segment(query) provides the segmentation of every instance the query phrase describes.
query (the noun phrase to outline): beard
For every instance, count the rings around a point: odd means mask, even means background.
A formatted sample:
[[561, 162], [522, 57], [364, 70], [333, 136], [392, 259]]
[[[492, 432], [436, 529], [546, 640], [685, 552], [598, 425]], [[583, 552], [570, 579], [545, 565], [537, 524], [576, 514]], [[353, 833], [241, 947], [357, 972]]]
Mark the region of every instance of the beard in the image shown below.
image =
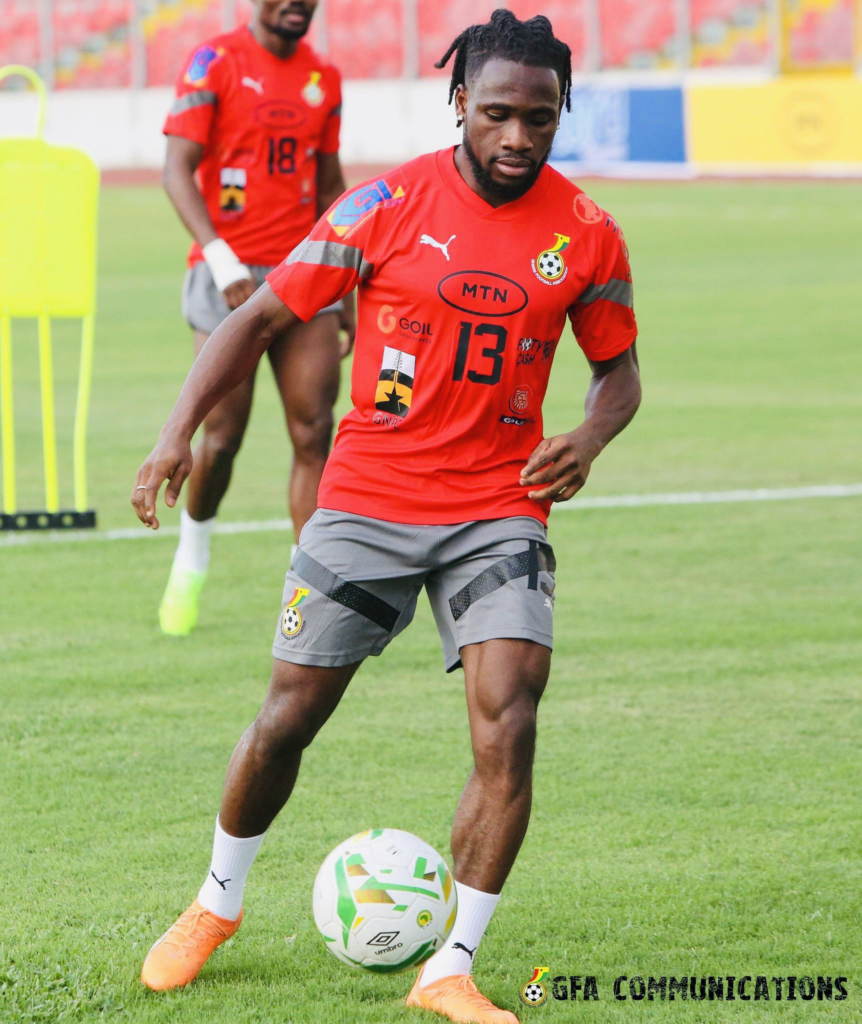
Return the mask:
[[525, 179], [511, 182], [501, 182], [494, 178], [488, 168], [484, 167], [470, 144], [465, 126], [462, 144], [475, 178], [481, 189], [489, 194], [507, 201], [513, 201], [520, 198], [527, 193], [534, 184], [549, 158], [550, 149], [537, 164], [531, 174], [527, 175]]
[[290, 13], [303, 13], [306, 17], [305, 25], [301, 28], [296, 28], [282, 27], [276, 19], [272, 24], [265, 24], [265, 28], [281, 39], [288, 42], [296, 41], [304, 37], [310, 29], [311, 19], [304, 11], [293, 11]]
[[310, 27], [310, 21], [301, 29], [291, 29], [282, 27], [278, 24], [266, 26], [268, 30], [280, 38], [285, 41], [298, 41], [306, 35]]

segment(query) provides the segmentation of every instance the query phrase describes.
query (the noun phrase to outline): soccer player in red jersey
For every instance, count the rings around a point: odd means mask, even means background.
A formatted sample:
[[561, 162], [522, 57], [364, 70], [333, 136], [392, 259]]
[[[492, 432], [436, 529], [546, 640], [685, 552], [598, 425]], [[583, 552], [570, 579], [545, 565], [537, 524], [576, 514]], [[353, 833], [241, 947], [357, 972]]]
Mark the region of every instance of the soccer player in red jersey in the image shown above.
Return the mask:
[[[232, 755], [217, 823], [210, 874], [195, 902], [147, 957], [141, 978], [152, 988], [176, 987], [192, 979], [210, 952], [239, 926], [244, 881], [265, 832], [291, 793], [304, 749], [329, 717], [364, 657], [378, 655], [411, 621], [420, 589], [427, 590], [442, 639], [446, 669], [464, 668], [474, 766], [455, 813], [451, 842], [458, 896], [457, 918], [447, 941], [425, 964], [407, 1000], [459, 1022], [512, 1024], [517, 1018], [486, 1000], [471, 979], [472, 962], [528, 827], [537, 706], [550, 674], [556, 561], [546, 535], [550, 504], [568, 500], [583, 487], [595, 457], [632, 419], [641, 400], [628, 252], [619, 225], [580, 190], [546, 165], [561, 111], [570, 96], [570, 53], [543, 16], [524, 22], [499, 9], [488, 24], [471, 27], [456, 40], [440, 66], [455, 52], [451, 91], [465, 132], [461, 146], [421, 157], [351, 191], [333, 205], [302, 244], [268, 277], [268, 284], [222, 325], [194, 367], [154, 450], [140, 470], [131, 498], [141, 521], [156, 529], [155, 498], [165, 479], [170, 506], [193, 465], [189, 441], [202, 416], [249, 370], [274, 337], [359, 285], [359, 321], [352, 384], [353, 410], [343, 419], [319, 491], [319, 507], [303, 531], [287, 579], [276, 632], [272, 678], [263, 707]], [[570, 432], [545, 438], [541, 406], [554, 355], [567, 319], [592, 368], [584, 421]]]
[[[251, 23], [212, 39], [197, 48], [178, 77], [175, 100], [163, 129], [168, 138], [164, 185], [193, 240], [183, 292], [183, 314], [193, 330], [196, 355], [217, 326], [262, 284], [267, 273], [309, 233], [318, 218], [346, 189], [338, 156], [341, 101], [340, 75], [303, 41], [318, 0], [257, 0]], [[294, 452], [288, 499], [297, 535], [317, 506], [317, 489], [331, 442], [332, 410], [339, 389], [339, 326], [346, 330], [345, 355], [356, 327], [352, 295], [320, 309], [308, 322], [289, 325], [267, 350], [281, 396]], [[218, 507], [228, 487], [234, 458], [242, 441], [253, 403], [255, 368], [207, 413], [181, 520], [180, 541], [160, 611], [161, 629], [170, 635], [186, 635], [197, 623], [199, 598], [208, 567], [210, 538]]]

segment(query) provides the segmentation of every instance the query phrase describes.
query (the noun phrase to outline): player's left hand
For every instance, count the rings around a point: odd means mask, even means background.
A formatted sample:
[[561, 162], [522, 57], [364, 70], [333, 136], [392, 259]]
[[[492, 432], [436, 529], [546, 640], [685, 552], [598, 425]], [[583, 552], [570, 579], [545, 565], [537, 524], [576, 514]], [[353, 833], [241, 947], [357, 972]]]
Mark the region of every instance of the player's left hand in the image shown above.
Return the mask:
[[350, 355], [353, 349], [357, 326], [356, 321], [356, 307], [351, 295], [344, 299], [344, 307], [339, 315], [341, 335], [339, 343], [340, 347], [340, 358], [343, 359]]
[[164, 501], [170, 508], [175, 506], [183, 483], [191, 471], [194, 462], [189, 442], [163, 434], [149, 456], [139, 469], [131, 495], [131, 503], [139, 519], [149, 528], [158, 530], [160, 524], [156, 514], [156, 502], [162, 483], [168, 481]]
[[592, 463], [601, 450], [601, 445], [580, 428], [572, 432], [541, 440], [521, 472], [521, 486], [535, 488], [527, 493], [532, 500], [569, 501], [586, 483]]

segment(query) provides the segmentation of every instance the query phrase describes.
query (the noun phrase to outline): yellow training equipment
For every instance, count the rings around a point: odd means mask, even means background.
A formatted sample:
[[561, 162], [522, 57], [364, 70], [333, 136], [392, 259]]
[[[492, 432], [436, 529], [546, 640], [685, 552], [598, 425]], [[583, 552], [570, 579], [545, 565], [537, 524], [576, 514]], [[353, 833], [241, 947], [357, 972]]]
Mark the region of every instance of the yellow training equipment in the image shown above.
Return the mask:
[[[27, 78], [40, 96], [37, 130], [35, 138], [0, 139], [0, 424], [2, 428], [3, 506], [0, 529], [36, 529], [95, 526], [95, 513], [87, 509], [86, 468], [86, 430], [92, 374], [96, 275], [96, 237], [99, 171], [87, 154], [73, 148], [51, 145], [43, 140], [46, 99], [45, 87], [38, 75], [26, 66], [12, 65], [0, 69], [0, 79], [16, 74]], [[44, 465], [46, 502], [44, 512], [18, 512], [16, 494], [11, 317], [35, 318], [38, 322]], [[62, 511], [59, 505], [50, 317], [82, 317], [82, 342], [74, 434], [74, 510]]]

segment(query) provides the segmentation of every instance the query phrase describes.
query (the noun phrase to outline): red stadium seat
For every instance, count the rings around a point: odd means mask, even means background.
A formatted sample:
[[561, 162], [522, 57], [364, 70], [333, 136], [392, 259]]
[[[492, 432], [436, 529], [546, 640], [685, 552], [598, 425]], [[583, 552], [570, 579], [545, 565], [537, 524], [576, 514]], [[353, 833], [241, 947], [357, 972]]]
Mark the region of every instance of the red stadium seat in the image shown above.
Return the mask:
[[328, 0], [326, 7], [328, 46], [328, 54], [345, 78], [399, 77], [403, 70], [403, 34], [402, 5], [400, 0]]
[[677, 25], [675, 13], [675, 0], [652, 0], [648, 4], [642, 0], [599, 0], [600, 37], [601, 41], [601, 66], [607, 68], [623, 68], [642, 69], [673, 65], [677, 58]]

